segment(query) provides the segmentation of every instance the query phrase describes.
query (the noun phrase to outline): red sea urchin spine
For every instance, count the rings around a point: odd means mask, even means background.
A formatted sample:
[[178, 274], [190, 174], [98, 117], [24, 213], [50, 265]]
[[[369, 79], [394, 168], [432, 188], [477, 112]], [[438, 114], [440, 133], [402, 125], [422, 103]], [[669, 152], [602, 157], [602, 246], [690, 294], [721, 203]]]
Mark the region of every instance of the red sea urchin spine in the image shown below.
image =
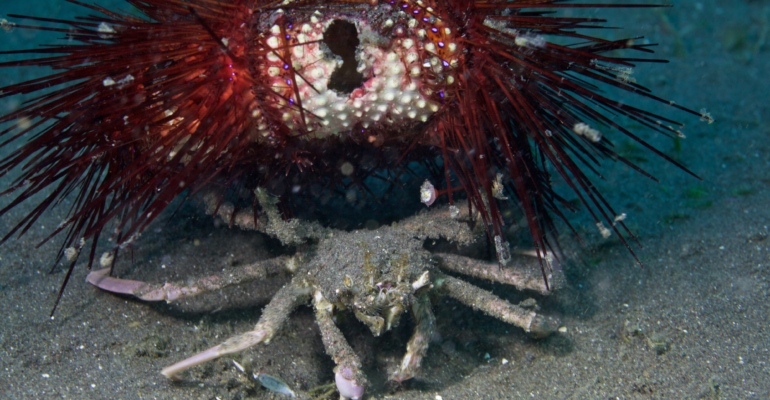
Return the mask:
[[[252, 117], [260, 90], [254, 90], [254, 75], [242, 59], [252, 39], [250, 31], [241, 27], [249, 23], [253, 10], [241, 2], [200, 9], [200, 18], [210, 19], [214, 27], [232, 42], [226, 53], [186, 8], [200, 5], [161, 1], [131, 2], [149, 18], [145, 20], [74, 2], [109, 16], [83, 18], [87, 22], [64, 21], [16, 16], [12, 17], [63, 23], [72, 27], [67, 35], [83, 44], [27, 51], [38, 54], [64, 54], [38, 59], [5, 63], [1, 66], [46, 66], [62, 72], [2, 89], [3, 96], [36, 92], [59, 85], [64, 87], [31, 100], [25, 107], [4, 117], [2, 121], [18, 121], [2, 134], [16, 133], [11, 140], [50, 123], [26, 144], [3, 161], [0, 170], [5, 173], [18, 166], [25, 165], [25, 170], [9, 192], [21, 189], [21, 194], [0, 212], [4, 213], [48, 186], [54, 188], [43, 202], [2, 239], [7, 239], [17, 231], [23, 234], [47, 208], [74, 191], [76, 195], [70, 216], [50, 236], [67, 229], [67, 237], [57, 260], [63, 256], [68, 245], [80, 250], [81, 237], [86, 239], [98, 237], [108, 221], [117, 218], [116, 235], [118, 243], [126, 244], [178, 195], [189, 186], [195, 190], [228, 167], [222, 162], [224, 152], [237, 158], [250, 139], [249, 127], [262, 120]], [[89, 258], [89, 264], [94, 260], [95, 240]]]
[[[643, 173], [639, 168], [612, 151], [612, 143], [601, 135], [601, 126], [617, 129], [667, 160], [674, 162], [604, 115], [624, 115], [660, 133], [678, 135], [675, 122], [602, 96], [593, 80], [693, 112], [656, 97], [627, 77], [633, 62], [657, 60], [610, 57], [602, 53], [622, 49], [649, 52], [648, 46], [635, 44], [633, 39], [610, 41], [580, 34], [576, 30], [600, 27], [601, 19], [557, 17], [542, 9], [589, 7], [649, 7], [641, 5], [570, 4], [555, 0], [481, 1], [460, 0], [396, 1], [273, 1], [128, 0], [144, 17], [123, 15], [71, 1], [105, 15], [70, 21], [11, 16], [66, 25], [68, 30], [17, 25], [21, 28], [61, 31], [77, 43], [13, 53], [41, 54], [46, 57], [0, 64], [4, 67], [45, 66], [58, 71], [52, 75], [2, 88], [2, 97], [46, 91], [0, 121], [14, 123], [0, 134], [10, 142], [30, 132], [40, 132], [0, 163], [0, 174], [23, 166], [22, 174], [6, 193], [21, 191], [0, 215], [50, 186], [47, 197], [2, 239], [26, 232], [46, 209], [75, 194], [69, 218], [50, 235], [68, 230], [58, 258], [76, 256], [86, 239], [97, 238], [110, 220], [117, 219], [114, 236], [121, 246], [130, 243], [177, 195], [191, 196], [207, 185], [269, 187], [291, 175], [297, 187], [321, 180], [327, 190], [355, 185], [367, 192], [364, 180], [409, 161], [423, 162], [436, 180], [443, 178], [449, 202], [459, 183], [496, 243], [501, 264], [509, 257], [502, 239], [504, 189], [523, 209], [539, 255], [550, 245], [543, 233], [552, 228], [549, 211], [564, 219], [560, 209], [572, 207], [552, 190], [548, 168], [556, 172], [576, 193], [598, 224], [615, 222], [614, 212], [580, 168], [595, 170], [601, 158], [616, 159]], [[368, 153], [371, 166], [339, 171], [332, 162], [346, 155]], [[563, 47], [546, 40], [558, 35], [580, 43]], [[341, 73], [346, 62], [358, 63]], [[95, 239], [88, 260], [94, 260]]]

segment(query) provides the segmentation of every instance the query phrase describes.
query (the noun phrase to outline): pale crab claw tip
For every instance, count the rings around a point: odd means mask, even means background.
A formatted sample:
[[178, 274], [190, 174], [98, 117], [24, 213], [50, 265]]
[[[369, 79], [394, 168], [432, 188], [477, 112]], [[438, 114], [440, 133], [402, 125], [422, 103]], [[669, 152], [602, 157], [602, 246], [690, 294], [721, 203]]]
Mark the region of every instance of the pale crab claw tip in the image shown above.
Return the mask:
[[428, 284], [430, 281], [430, 276], [428, 271], [425, 271], [417, 280], [412, 283], [413, 289], [417, 290]]
[[348, 379], [344, 377], [344, 372], [348, 372], [348, 375], [352, 375], [351, 371], [346, 371], [342, 368], [335, 373], [335, 381], [336, 385], [341, 397], [351, 399], [361, 399], [365, 390], [363, 386], [358, 386], [354, 379]]
[[180, 380], [178, 374], [192, 367], [217, 358], [222, 355], [221, 349], [223, 345], [218, 345], [213, 347], [195, 355], [194, 356], [162, 369], [161, 374], [172, 380]]
[[126, 294], [130, 294], [132, 295], [142, 287], [146, 286], [146, 283], [137, 281], [119, 279], [108, 276], [110, 268], [106, 268], [101, 270], [93, 271], [87, 276], [86, 281], [92, 285], [104, 290], [114, 293]]

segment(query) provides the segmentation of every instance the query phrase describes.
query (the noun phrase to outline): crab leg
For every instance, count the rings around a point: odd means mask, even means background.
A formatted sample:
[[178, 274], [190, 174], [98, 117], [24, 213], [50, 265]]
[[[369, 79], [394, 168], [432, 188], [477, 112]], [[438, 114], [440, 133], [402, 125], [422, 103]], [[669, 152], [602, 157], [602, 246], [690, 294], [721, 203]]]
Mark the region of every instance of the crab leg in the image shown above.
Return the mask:
[[316, 321], [319, 327], [326, 352], [335, 361], [335, 382], [342, 399], [361, 399], [368, 381], [360, 369], [361, 362], [333, 320], [332, 315], [333, 306], [324, 297], [319, 290], [314, 295], [314, 305], [316, 312]]
[[555, 331], [558, 326], [558, 322], [522, 308], [496, 296], [488, 291], [461, 280], [444, 274], [436, 274], [437, 278], [434, 282], [435, 286], [445, 290], [449, 296], [474, 309], [479, 310], [491, 316], [508, 323], [522, 328], [536, 338], [546, 337]]
[[416, 323], [415, 331], [407, 345], [407, 351], [399, 369], [394, 375], [392, 379], [398, 382], [411, 379], [419, 368], [420, 362], [427, 352], [430, 340], [435, 328], [435, 317], [431, 310], [431, 304], [429, 299], [425, 295], [418, 297], [412, 305], [413, 317]]
[[185, 360], [164, 368], [160, 373], [173, 380], [177, 374], [189, 368], [214, 359], [226, 354], [236, 353], [263, 342], [267, 344], [271, 339], [284, 324], [289, 314], [301, 304], [306, 303], [309, 299], [309, 292], [294, 280], [290, 284], [280, 289], [265, 308], [260, 319], [253, 330], [233, 337], [221, 344], [213, 347]]
[[[528, 289], [536, 291], [543, 294], [550, 294], [555, 287], [559, 287], [563, 283], [561, 279], [561, 274], [550, 274], [549, 278], [550, 290], [546, 288], [538, 262], [528, 263], [520, 263], [516, 265], [501, 268], [497, 263], [490, 263], [462, 256], [451, 254], [436, 254], [442, 261], [439, 266], [443, 269], [474, 277], [491, 280], [497, 282], [514, 286], [520, 290]], [[551, 262], [546, 259], [546, 262]]]
[[193, 284], [185, 285], [176, 283], [152, 284], [138, 281], [115, 278], [108, 276], [110, 268], [93, 271], [87, 276], [87, 282], [101, 289], [114, 293], [129, 294], [146, 301], [158, 301], [165, 300], [169, 302], [185, 297], [189, 297], [235, 285], [261, 279], [291, 271], [293, 267], [293, 258], [279, 257], [257, 262], [247, 266], [231, 268], [224, 270], [219, 274], [197, 279]]

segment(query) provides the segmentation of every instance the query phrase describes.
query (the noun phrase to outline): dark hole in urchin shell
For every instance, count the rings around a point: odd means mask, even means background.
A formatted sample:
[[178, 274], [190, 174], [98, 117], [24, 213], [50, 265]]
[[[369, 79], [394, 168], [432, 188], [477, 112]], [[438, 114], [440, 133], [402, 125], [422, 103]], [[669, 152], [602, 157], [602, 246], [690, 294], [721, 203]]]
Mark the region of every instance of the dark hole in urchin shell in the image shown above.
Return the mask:
[[360, 43], [356, 26], [352, 23], [342, 20], [334, 20], [329, 26], [324, 33], [324, 42], [329, 48], [332, 53], [342, 58], [343, 64], [334, 70], [328, 84], [328, 88], [347, 95], [364, 84], [364, 75], [357, 71], [356, 51]]

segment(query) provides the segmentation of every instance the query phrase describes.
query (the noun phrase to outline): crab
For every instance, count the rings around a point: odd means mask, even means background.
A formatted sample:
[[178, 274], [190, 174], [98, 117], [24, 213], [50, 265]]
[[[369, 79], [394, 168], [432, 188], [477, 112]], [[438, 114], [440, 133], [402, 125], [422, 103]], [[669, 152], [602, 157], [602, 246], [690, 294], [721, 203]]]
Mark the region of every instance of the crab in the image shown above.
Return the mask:
[[[245, 229], [254, 229], [276, 237], [285, 245], [316, 243], [292, 256], [283, 256], [224, 271], [220, 274], [182, 283], [153, 284], [110, 277], [110, 268], [90, 272], [86, 281], [99, 288], [114, 293], [129, 294], [146, 301], [172, 301], [285, 272], [293, 274], [291, 282], [279, 290], [266, 307], [254, 329], [233, 337], [218, 345], [163, 369], [162, 374], [174, 380], [185, 370], [224, 355], [242, 351], [259, 344], [268, 344], [284, 325], [292, 311], [301, 305], [312, 302], [326, 352], [335, 362], [335, 383], [342, 399], [361, 399], [367, 385], [367, 379], [361, 370], [361, 362], [333, 320], [335, 310], [349, 310], [377, 336], [396, 327], [405, 312], [410, 309], [415, 327], [402, 360], [390, 379], [399, 383], [414, 377], [427, 350], [435, 324], [435, 317], [431, 310], [431, 297], [448, 296], [468, 306], [520, 328], [537, 338], [546, 337], [557, 329], [558, 321], [506, 301], [485, 290], [446, 273], [462, 274], [515, 286], [519, 289], [548, 294], [563, 283], [563, 277], [554, 268], [547, 268], [549, 286], [544, 282], [538, 262], [510, 263], [504, 266], [454, 254], [432, 253], [422, 247], [425, 239], [443, 239], [459, 245], [468, 245], [479, 235], [471, 227], [471, 210], [463, 203], [438, 207], [378, 229], [347, 232], [324, 227], [317, 223], [295, 219], [282, 221], [275, 201], [263, 188], [254, 192], [265, 215], [257, 217], [250, 211], [237, 210], [213, 193], [202, 196], [208, 214], [222, 217]], [[554, 261], [546, 255], [546, 261]]]

